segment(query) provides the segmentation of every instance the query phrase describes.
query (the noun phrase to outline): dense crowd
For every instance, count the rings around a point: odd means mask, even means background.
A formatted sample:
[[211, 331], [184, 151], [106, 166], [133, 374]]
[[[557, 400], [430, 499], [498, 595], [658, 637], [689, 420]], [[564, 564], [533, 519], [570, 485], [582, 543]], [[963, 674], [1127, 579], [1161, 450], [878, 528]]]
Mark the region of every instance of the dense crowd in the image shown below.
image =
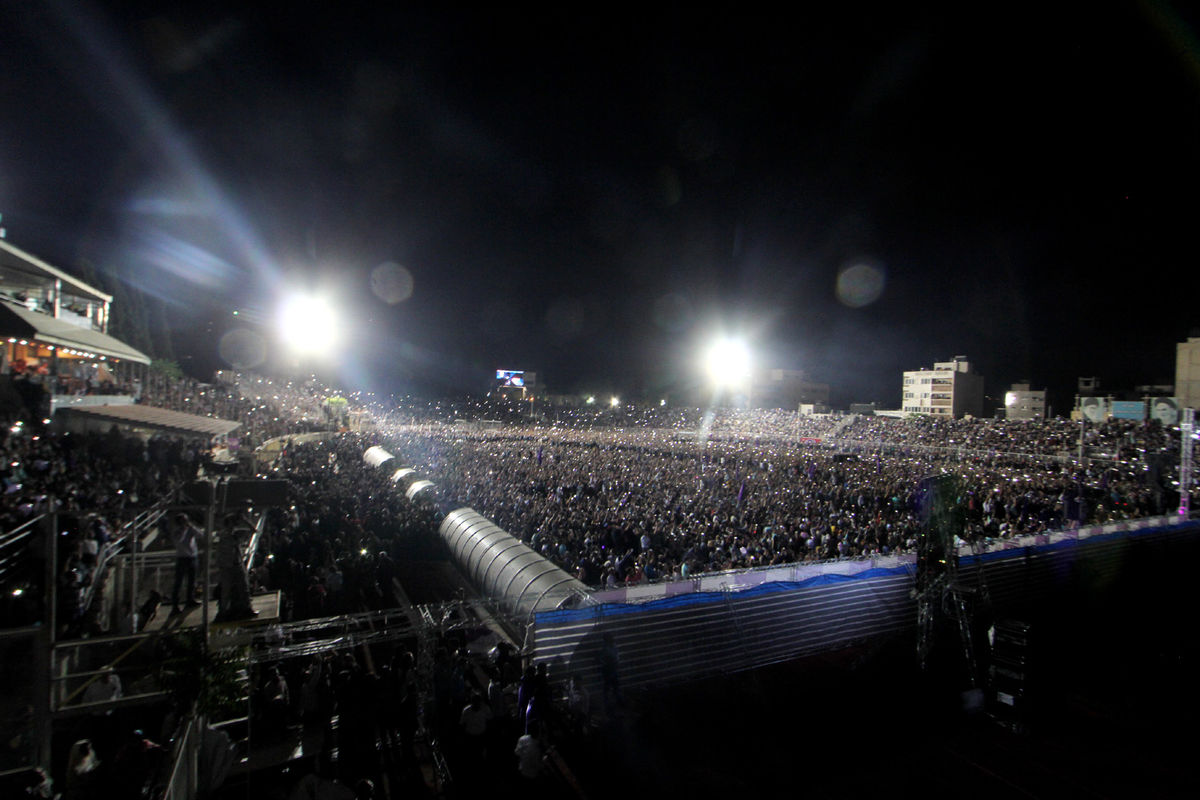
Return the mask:
[[138, 399], [140, 403], [170, 410], [239, 422], [240, 426], [233, 435], [241, 448], [248, 450], [271, 438], [308, 431], [327, 430], [345, 427], [344, 415], [326, 402], [337, 392], [315, 380], [295, 381], [242, 372], [223, 371], [217, 373], [213, 382], [205, 383], [189, 378], [165, 379], [160, 376], [146, 382]]
[[428, 536], [436, 529], [433, 506], [409, 504], [390, 484], [388, 474], [365, 465], [362, 454], [372, 441], [362, 435], [348, 433], [336, 438], [303, 444], [292, 444], [282, 451], [271, 469], [271, 474], [288, 478], [293, 489], [290, 507], [270, 510], [266, 541], [261, 545], [253, 574], [257, 588], [283, 591], [285, 619], [298, 619], [395, 606], [396, 563], [421, 535]]
[[1118, 420], [1084, 429], [1085, 444], [1112, 456], [1080, 463], [1069, 457], [1080, 436], [1080, 424], [1062, 420], [1036, 424], [999, 421], [804, 417], [786, 411], [727, 411], [688, 418], [675, 412], [672, 426], [530, 425], [480, 429], [462, 425], [409, 425], [397, 431], [397, 447], [407, 460], [438, 482], [444, 503], [475, 508], [590, 585], [613, 586], [729, 569], [847, 557], [863, 557], [912, 551], [920, 524], [920, 481], [932, 475], [953, 474], [959, 478], [956, 500], [965, 513], [964, 541], [997, 538], [1164, 513], [1179, 501], [1170, 483], [1178, 457], [1178, 429]]
[[[468, 638], [480, 634], [475, 625], [452, 625], [446, 629], [395, 643], [343, 650], [283, 661], [256, 674], [258, 736], [293, 735], [299, 730], [316, 752], [309, 769], [287, 793], [279, 786], [275, 796], [300, 797], [304, 792], [352, 787], [364, 797], [376, 796], [385, 780], [425, 787], [418, 763], [443, 763], [461, 790], [525, 790], [545, 780], [542, 758], [549, 733], [578, 730], [581, 718], [564, 716], [565, 687], [552, 684], [546, 670], [523, 670], [515, 650], [501, 644], [484, 653], [467, 648]], [[270, 516], [268, 540], [256, 571], [259, 585], [283, 592], [286, 618], [297, 619], [397, 606], [399, 560], [447, 556], [435, 533], [440, 512], [434, 504], [407, 501], [392, 479], [393, 470], [366, 465], [362, 453], [375, 442], [374, 435], [345, 433], [336, 438], [288, 445], [271, 467], [271, 474], [286, 477], [295, 489], [293, 506]], [[391, 785], [392, 796], [408, 790]], [[454, 618], [467, 623], [461, 608]]]
[[58, 513], [58, 602], [59, 634], [78, 632], [85, 623], [83, 601], [104, 547], [123, 532], [135, 516], [167, 495], [177, 486], [196, 475], [204, 453], [197, 442], [169, 436], [144, 437], [120, 433], [115, 427], [106, 433], [58, 433], [36, 426], [14, 425], [0, 433], [0, 477], [5, 491], [0, 496], [0, 529], [16, 542], [5, 546], [5, 591], [0, 598], [0, 625], [27, 624], [41, 617], [43, 567], [40, 560], [17, 556], [31, 546], [40, 547], [41, 528], [29, 528], [35, 521], [53, 509]]
[[[1179, 429], [1115, 420], [1098, 426], [1054, 420], [1039, 423], [797, 415], [793, 412], [620, 406], [553, 409], [532, 420], [521, 405], [486, 401], [427, 404], [409, 401], [390, 411], [378, 433], [342, 435], [308, 443], [288, 442], [269, 470], [293, 486], [288, 505], [270, 510], [250, 577], [256, 590], [280, 590], [285, 622], [397, 605], [399, 565], [417, 541], [431, 541], [441, 510], [466, 505], [478, 510], [589, 585], [611, 587], [746, 567], [911, 552], [921, 525], [920, 486], [927, 476], [953, 474], [968, 541], [1165, 513], [1179, 501], [1171, 486], [1178, 457]], [[538, 779], [548, 728], [566, 729], [587, 716], [587, 697], [560, 677], [524, 673], [514, 659], [481, 660], [452, 638], [294, 659], [255, 675], [256, 719], [268, 732], [298, 725], [323, 731], [322, 755], [296, 791], [328, 787], [335, 777], [371, 796], [370, 786], [415, 759], [416, 727], [424, 724], [468, 783], [484, 763], [511, 777]], [[59, 618], [80, 621], [79, 600], [105, 544], [135, 513], [194, 475], [204, 459], [199, 444], [169, 437], [57, 434], [15, 424], [4, 436], [0, 519], [8, 531], [46, 511], [53, 496], [67, 522], [60, 552]], [[240, 421], [238, 434], [245, 446], [303, 430], [347, 428], [346, 407], [329, 405], [329, 388], [230, 373], [211, 383], [141, 386], [141, 402]], [[387, 471], [366, 466], [362, 452], [377, 441], [438, 484], [427, 505], [407, 503]], [[131, 734], [128, 757], [154, 758], [155, 749]], [[104, 745], [97, 757], [112, 763], [119, 752]], [[1075, 460], [1081, 437], [1091, 460]], [[336, 746], [340, 756], [335, 770], [328, 758]]]

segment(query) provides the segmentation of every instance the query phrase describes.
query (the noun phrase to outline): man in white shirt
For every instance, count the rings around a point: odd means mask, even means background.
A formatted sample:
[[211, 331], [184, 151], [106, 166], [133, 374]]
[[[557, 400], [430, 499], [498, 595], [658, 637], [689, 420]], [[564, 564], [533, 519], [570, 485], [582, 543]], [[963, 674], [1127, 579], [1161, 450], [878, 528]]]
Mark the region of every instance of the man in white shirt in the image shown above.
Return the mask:
[[186, 602], [188, 606], [198, 605], [195, 596], [195, 583], [198, 561], [198, 546], [200, 531], [185, 513], [179, 513], [175, 519], [175, 529], [172, 535], [176, 556], [176, 565], [172, 596], [172, 613], [179, 613], [179, 596], [182, 585], [185, 581], [187, 585]]

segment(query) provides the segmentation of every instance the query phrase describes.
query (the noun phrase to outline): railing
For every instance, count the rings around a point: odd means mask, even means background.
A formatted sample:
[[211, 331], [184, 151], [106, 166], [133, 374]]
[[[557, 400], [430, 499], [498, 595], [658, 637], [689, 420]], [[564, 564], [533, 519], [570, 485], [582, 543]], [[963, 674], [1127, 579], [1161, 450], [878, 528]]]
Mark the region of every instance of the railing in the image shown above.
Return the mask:
[[244, 564], [247, 571], [252, 568], [256, 554], [265, 526], [267, 514], [261, 513], [257, 519], [251, 539], [247, 546], [244, 556]]
[[[128, 554], [134, 561], [132, 574], [137, 575], [137, 562], [140, 552], [140, 543], [145, 532], [158, 525], [168, 512], [168, 506], [176, 499], [174, 490], [153, 506], [137, 513], [134, 518], [121, 527], [118, 535], [105, 546], [98, 555], [97, 563], [89, 584], [85, 589], [80, 611], [85, 614], [90, 608], [105, 585], [109, 567], [117, 557]], [[137, 584], [135, 579], [129, 589], [132, 606], [136, 607]], [[113, 604], [114, 616], [119, 617], [123, 604], [119, 602]], [[116, 623], [117, 619], [109, 619], [110, 629]]]
[[[138, 634], [75, 640], [58, 643], [54, 646], [51, 665], [51, 712], [70, 716], [87, 711], [97, 711], [144, 702], [152, 702], [165, 698], [166, 694], [154, 681], [144, 682], [160, 665], [149, 651], [139, 659], [132, 658], [147, 641], [156, 639], [164, 634], [159, 632], [152, 634]], [[96, 702], [86, 702], [82, 699], [88, 687], [111, 671], [121, 679], [122, 693], [119, 698]]]
[[1150, 529], [1163, 528], [1184, 524], [1190, 521], [1181, 515], [1164, 515], [1162, 516], [1122, 520], [1099, 524], [1085, 525], [1078, 527], [1059, 531], [1024, 534], [1008, 538], [987, 539], [979, 542], [960, 544], [957, 549], [959, 557], [977, 556], [1040, 545], [1055, 544], [1066, 541], [1079, 541], [1091, 538]]
[[[915, 565], [916, 553], [856, 558], [843, 558], [704, 573], [691, 577], [606, 589], [594, 589], [587, 598], [590, 604], [617, 603], [640, 603], [678, 595], [729, 589], [740, 590], [774, 582], [799, 582], [821, 575], [851, 576], [870, 570]], [[1038, 545], [1080, 540], [1120, 533], [1174, 526], [1186, 523], [1187, 519], [1178, 515], [1164, 515], [1083, 526], [1052, 532], [1025, 534], [1008, 538], [995, 538], [960, 544], [957, 551], [960, 557], [975, 556]]]
[[824, 440], [823, 444], [845, 452], [849, 451], [874, 453], [883, 452], [921, 453], [925, 454], [977, 458], [1007, 458], [1031, 461], [1043, 461], [1063, 463], [1071, 463], [1079, 460], [1072, 454], [1050, 454], [964, 447], [924, 445], [879, 439], [831, 439]]
[[248, 642], [237, 630], [230, 635], [240, 637], [241, 643], [250, 645], [248, 664], [267, 663], [325, 652], [406, 639], [416, 635], [414, 616], [405, 608], [390, 609], [303, 620], [285, 624], [253, 629]]
[[75, 408], [108, 405], [131, 405], [134, 401], [133, 396], [128, 394], [106, 395], [78, 395], [62, 393], [51, 395], [51, 414], [65, 408]]
[[138, 540], [142, 532], [157, 523], [166, 512], [158, 507], [140, 513], [131, 521], [125, 524], [115, 538], [106, 544], [99, 554], [91, 582], [85, 591], [81, 609], [86, 611], [90, 606], [98, 586], [102, 585], [107, 568], [112, 560], [126, 548], [128, 542]]
[[200, 746], [206, 723], [202, 717], [192, 716], [182, 725], [180, 733], [176, 736], [171, 755], [170, 769], [163, 791], [158, 797], [162, 800], [194, 800], [198, 795], [200, 787], [199, 760]]
[[29, 520], [13, 530], [0, 536], [0, 586], [4, 585], [18, 564], [25, 549], [39, 531], [39, 524], [47, 519], [48, 514], [41, 514]]

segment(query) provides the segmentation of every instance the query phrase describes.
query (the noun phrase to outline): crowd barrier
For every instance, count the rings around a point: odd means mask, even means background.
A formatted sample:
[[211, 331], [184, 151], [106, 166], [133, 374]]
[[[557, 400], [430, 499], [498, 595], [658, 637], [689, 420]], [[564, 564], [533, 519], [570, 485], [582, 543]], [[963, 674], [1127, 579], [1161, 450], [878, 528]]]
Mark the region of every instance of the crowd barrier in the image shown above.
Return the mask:
[[[591, 591], [591, 597], [597, 603], [639, 603], [666, 597], [699, 592], [731, 590], [738, 591], [768, 583], [802, 582], [819, 575], [855, 575], [877, 569], [888, 569], [916, 563], [914, 554], [848, 560], [842, 559], [811, 563], [799, 563], [705, 574], [691, 578]], [[1004, 539], [991, 539], [976, 543], [959, 545], [959, 558], [1009, 552], [1034, 546], [1070, 541], [1078, 541], [1152, 528], [1163, 528], [1187, 522], [1176, 514], [1166, 516], [1120, 521], [1049, 533], [1032, 534]]]
[[[733, 673], [817, 654], [851, 648], [888, 635], [916, 634], [915, 556], [894, 556], [874, 559], [793, 565], [701, 576], [696, 579], [592, 593], [595, 605], [535, 613], [531, 634], [534, 661], [548, 663], [556, 675], [578, 674], [593, 691], [602, 692], [606, 644], [618, 654], [620, 686], [628, 688], [670, 684], [718, 674]], [[1071, 571], [1085, 561], [1092, 574], [1113, 575], [1123, 567], [1129, 546], [1140, 540], [1195, 540], [1200, 522], [1171, 516], [1121, 522], [960, 547], [959, 579], [986, 586], [994, 612], [1001, 614], [1070, 586]]]

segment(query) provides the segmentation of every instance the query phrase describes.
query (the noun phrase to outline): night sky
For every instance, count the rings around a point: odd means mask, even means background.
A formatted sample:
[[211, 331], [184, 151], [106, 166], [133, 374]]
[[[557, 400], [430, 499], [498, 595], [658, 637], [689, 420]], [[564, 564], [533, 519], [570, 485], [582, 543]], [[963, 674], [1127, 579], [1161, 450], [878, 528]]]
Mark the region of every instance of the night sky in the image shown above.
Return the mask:
[[[548, 390], [618, 391], [632, 397], [684, 396], [695, 383], [701, 343], [719, 331], [748, 336], [764, 365], [804, 370], [833, 387], [835, 404], [872, 400], [897, 408], [902, 372], [962, 354], [972, 357], [994, 397], [1022, 378], [1049, 389], [1055, 412], [1066, 412], [1077, 376], [1098, 376], [1109, 390], [1173, 381], [1175, 345], [1197, 326], [1194, 232], [1200, 229], [1200, 65], [1194, 16], [1159, 2], [1086, 4], [1078, 14], [1034, 4], [969, 5], [952, 12], [911, 11], [900, 4], [838, 3], [836, 9], [776, 10], [742, 3], [714, 11], [686, 6], [495, 7], [485, 11], [411, 10], [397, 4], [200, 3], [179, 12], [162, 3], [0, 2], [0, 209], [10, 242], [67, 269], [86, 261], [171, 302], [177, 353], [197, 372], [223, 366], [233, 329], [264, 330], [283, 287], [308, 287], [336, 298], [346, 321], [332, 377], [353, 387], [405, 392], [483, 390], [496, 367], [537, 370]], [[262, 370], [283, 360], [272, 344]]]

